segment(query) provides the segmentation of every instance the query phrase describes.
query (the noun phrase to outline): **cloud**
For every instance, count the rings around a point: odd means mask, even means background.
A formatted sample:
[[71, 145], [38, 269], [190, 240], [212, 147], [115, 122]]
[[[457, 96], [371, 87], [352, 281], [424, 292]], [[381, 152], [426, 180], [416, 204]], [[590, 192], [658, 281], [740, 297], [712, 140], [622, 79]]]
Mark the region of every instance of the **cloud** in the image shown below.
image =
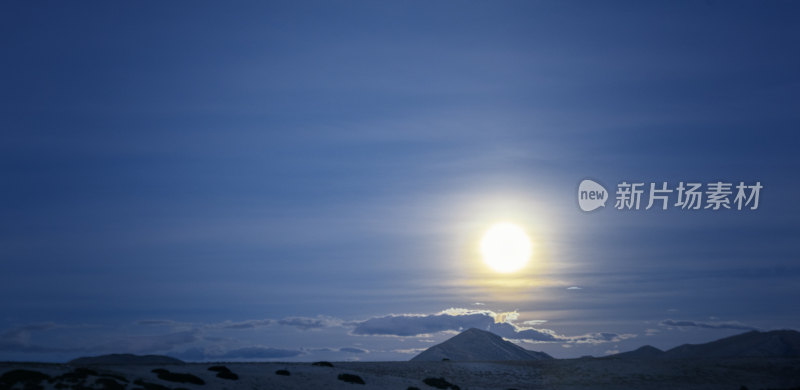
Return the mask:
[[605, 332], [598, 332], [596, 333], [591, 333], [579, 336], [574, 336], [565, 338], [570, 342], [581, 344], [599, 344], [609, 342], [618, 342], [627, 339], [633, 338], [638, 335], [632, 334], [621, 334]]
[[710, 329], [723, 329], [746, 330], [758, 330], [757, 328], [734, 321], [730, 322], [704, 322], [684, 320], [674, 320], [669, 319], [661, 321], [660, 325], [664, 326], [679, 327], [694, 327]]
[[306, 330], [317, 329], [334, 326], [341, 326], [343, 322], [341, 320], [329, 317], [324, 317], [320, 316], [315, 318], [301, 317], [288, 317], [277, 321], [277, 323], [281, 325], [294, 327], [301, 330]]
[[[7, 352], [38, 353], [70, 353], [77, 354], [113, 352], [138, 353], [154, 353], [168, 351], [175, 347], [192, 343], [201, 339], [198, 329], [158, 335], [135, 336], [119, 337], [93, 345], [71, 346], [44, 346], [31, 343], [30, 338], [31, 332], [45, 331], [57, 328], [67, 328], [71, 326], [58, 325], [50, 323], [33, 324], [15, 328], [0, 334], [0, 351]], [[145, 325], [156, 325], [147, 320]], [[152, 320], [160, 324], [164, 322], [160, 320]]]
[[32, 332], [40, 332], [49, 330], [58, 327], [55, 323], [47, 322], [48, 323], [30, 324], [11, 329], [0, 334], [0, 351], [5, 352], [38, 353], [69, 352], [70, 350], [66, 348], [51, 347], [36, 345], [31, 343], [30, 338]]
[[285, 358], [298, 356], [303, 354], [303, 352], [299, 350], [295, 350], [263, 347], [249, 347], [245, 348], [235, 349], [217, 357], [228, 359], [240, 358], [247, 359], [264, 359]]
[[197, 328], [201, 328], [204, 326], [198, 326], [192, 323], [188, 322], [182, 322], [173, 320], [165, 319], [143, 319], [135, 322], [135, 325], [141, 326], [145, 326], [160, 327], [158, 326], [169, 327], [187, 329]]
[[374, 317], [356, 324], [352, 334], [363, 335], [421, 336], [452, 330], [457, 331], [473, 327], [482, 329], [486, 329], [494, 323], [494, 316], [485, 311], [470, 311], [463, 314], [458, 313], [452, 314], [444, 312], [438, 314], [428, 315], [409, 314], [391, 315], [380, 317]]
[[85, 351], [85, 349], [77, 349], [54, 347], [50, 347], [31, 344], [22, 344], [0, 340], [0, 352], [30, 353], [53, 353], [72, 352], [79, 353]]
[[31, 324], [24, 325], [16, 328], [11, 329], [1, 334], [0, 335], [0, 343], [6, 343], [27, 344], [29, 341], [31, 332], [37, 332], [49, 330], [56, 327], [56, 323], [48, 322], [47, 323]]
[[359, 354], [368, 353], [368, 351], [363, 349], [350, 347], [346, 347], [338, 349], [341, 352], [354, 353]]
[[520, 314], [516, 312], [504, 312], [498, 313], [488, 310], [481, 310], [452, 308], [435, 314], [399, 314], [371, 318], [355, 324], [352, 333], [358, 335], [373, 335], [406, 337], [427, 336], [434, 333], [450, 331], [460, 331], [470, 328], [476, 328], [489, 331], [507, 339], [531, 342], [545, 342], [594, 343], [615, 342], [636, 336], [632, 334], [621, 334], [602, 332], [573, 336], [561, 335], [552, 330], [518, 326], [514, 322]]
[[216, 325], [216, 327], [222, 329], [252, 329], [271, 325], [276, 321], [269, 319], [262, 319], [260, 320], [250, 320], [238, 322], [225, 321], [225, 322]]
[[199, 328], [190, 330], [158, 335], [135, 336], [118, 339], [97, 347], [95, 349], [103, 351], [134, 353], [154, 353], [168, 351], [176, 347], [196, 342], [201, 340]]
[[418, 354], [421, 352], [426, 350], [428, 348], [410, 348], [408, 349], [395, 349], [390, 352], [392, 352], [404, 354]]
[[517, 326], [511, 323], [504, 323], [491, 324], [487, 330], [488, 330], [504, 338], [537, 342], [553, 342], [563, 340], [565, 340], [565, 337], [559, 335], [554, 331], [547, 329], [523, 328]]
[[172, 320], [150, 319], [145, 319], [147, 320], [140, 320], [135, 322], [136, 325], [145, 326], [156, 326], [169, 325], [173, 325], [177, 324], [177, 322]]
[[276, 322], [275, 320], [267, 319], [253, 320], [239, 321], [241, 322], [225, 321], [220, 323], [198, 324], [194, 325], [190, 323], [178, 322], [178, 321], [162, 319], [147, 319], [134, 322], [136, 325], [145, 326], [194, 326], [198, 328], [209, 329], [249, 329], [268, 326]]
[[365, 349], [358, 348], [352, 347], [343, 347], [341, 348], [302, 348], [303, 351], [311, 353], [324, 352], [326, 353], [331, 352], [343, 352], [347, 353], [358, 354], [369, 353], [369, 351]]
[[[442, 333], [455, 333], [471, 328], [487, 330], [509, 340], [526, 343], [559, 343], [564, 345], [593, 344], [616, 342], [637, 335], [601, 332], [572, 335], [565, 335], [543, 327], [547, 320], [522, 320], [518, 311], [497, 312], [473, 305], [473, 309], [452, 308], [431, 314], [393, 314], [348, 322], [332, 317], [286, 317], [282, 319], [263, 319], [209, 323], [190, 323], [164, 319], [143, 319], [135, 322], [137, 328], [111, 327], [93, 335], [94, 344], [77, 344], [68, 342], [76, 338], [59, 334], [57, 338], [67, 343], [36, 343], [35, 333], [75, 327], [50, 323], [30, 324], [0, 332], [0, 353], [38, 354], [57, 353], [76, 355], [112, 353], [167, 354], [188, 360], [240, 359], [251, 360], [295, 357], [320, 352], [340, 353], [347, 357], [370, 353], [370, 349], [362, 348], [360, 344], [345, 341], [341, 345], [359, 345], [316, 350], [297, 345], [284, 349], [242, 344], [240, 338], [232, 337], [233, 333], [243, 329], [268, 328], [265, 332], [280, 331], [277, 327], [288, 327], [306, 331], [335, 327], [348, 328], [350, 336], [371, 336], [414, 337], [414, 342], [434, 343], [432, 335]], [[661, 325], [688, 326], [687, 322], [667, 320]], [[169, 331], [157, 332], [160, 326], [172, 327]], [[395, 346], [408, 351], [421, 349]], [[263, 337], [262, 333], [254, 332], [252, 337]], [[302, 341], [303, 334], [294, 335]]]
[[309, 349], [304, 349], [305, 351], [314, 353], [315, 352], [334, 352], [338, 351], [336, 349], [328, 348], [307, 348]]
[[250, 347], [234, 349], [226, 351], [222, 351], [202, 348], [191, 348], [184, 351], [170, 354], [172, 356], [190, 361], [224, 360], [229, 359], [260, 360], [287, 358], [299, 356], [305, 353], [299, 350], [274, 348], [268, 347], [256, 346]]
[[568, 287], [567, 290], [582, 290], [582, 288], [577, 286], [570, 286], [572, 287]]
[[540, 325], [547, 322], [547, 320], [529, 320], [522, 323], [525, 325]]
[[[281, 319], [257, 319], [241, 321], [224, 321], [219, 323], [199, 324], [197, 327], [208, 330], [209, 329], [239, 330], [260, 328], [278, 324], [279, 325], [293, 327], [302, 330], [308, 330], [345, 325], [344, 321], [336, 318], [323, 316], [319, 316], [314, 318], [308, 317], [288, 317]], [[168, 320], [142, 320], [137, 322], [138, 325], [191, 325]]]

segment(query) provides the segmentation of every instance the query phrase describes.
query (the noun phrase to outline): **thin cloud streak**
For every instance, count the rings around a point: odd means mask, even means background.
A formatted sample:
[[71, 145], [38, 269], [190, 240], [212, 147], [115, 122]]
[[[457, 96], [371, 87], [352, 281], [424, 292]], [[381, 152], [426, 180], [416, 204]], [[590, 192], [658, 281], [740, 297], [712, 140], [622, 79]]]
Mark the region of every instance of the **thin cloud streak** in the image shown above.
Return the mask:
[[737, 322], [704, 322], [684, 320], [674, 320], [669, 319], [661, 321], [660, 325], [670, 327], [678, 327], [680, 328], [693, 327], [709, 329], [722, 329], [745, 330], [758, 330], [758, 328]]

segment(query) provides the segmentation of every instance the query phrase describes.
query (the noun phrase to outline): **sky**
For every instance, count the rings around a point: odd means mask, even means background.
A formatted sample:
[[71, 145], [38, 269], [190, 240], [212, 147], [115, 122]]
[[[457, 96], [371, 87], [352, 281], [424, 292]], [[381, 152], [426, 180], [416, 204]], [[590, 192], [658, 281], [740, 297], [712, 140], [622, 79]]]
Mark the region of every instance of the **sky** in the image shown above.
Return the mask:
[[[649, 344], [665, 350], [686, 343], [701, 343], [751, 330], [800, 329], [800, 260], [799, 143], [800, 115], [800, 4], [795, 2], [371, 1], [214, 2], [14, 1], [0, 4], [0, 100], [0, 360], [58, 361], [107, 353], [165, 354], [189, 361], [236, 360], [405, 360], [471, 326], [490, 330], [524, 347], [560, 358], [607, 355]], [[498, 221], [516, 224], [529, 235], [534, 253], [524, 269], [508, 274], [495, 273], [481, 258], [480, 237]], [[716, 182], [731, 183], [730, 209], [676, 207], [679, 183], [700, 183], [703, 194]], [[579, 206], [579, 184], [587, 178], [606, 189], [606, 205], [588, 213]], [[641, 183], [645, 189], [640, 209], [615, 206], [621, 183]], [[760, 185], [759, 204], [737, 208], [734, 201], [737, 184]], [[666, 210], [646, 207], [651, 183], [671, 189]]]

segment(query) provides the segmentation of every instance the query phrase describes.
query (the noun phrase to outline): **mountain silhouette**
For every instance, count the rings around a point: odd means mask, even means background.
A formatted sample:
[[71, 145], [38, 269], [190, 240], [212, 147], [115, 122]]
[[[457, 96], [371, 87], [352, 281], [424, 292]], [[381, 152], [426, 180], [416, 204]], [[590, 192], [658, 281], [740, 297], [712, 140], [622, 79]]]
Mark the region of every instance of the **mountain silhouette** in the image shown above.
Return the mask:
[[474, 328], [470, 328], [444, 342], [431, 347], [414, 357], [410, 361], [440, 361], [444, 360], [461, 361], [498, 361], [521, 360], [537, 360], [554, 359], [546, 353], [526, 350], [490, 332]]
[[618, 358], [633, 359], [642, 359], [664, 357], [665, 352], [659, 349], [649, 345], [645, 345], [635, 350], [627, 352], [611, 355], [610, 357]]
[[703, 344], [685, 344], [663, 352], [651, 346], [645, 346], [633, 351], [613, 355], [609, 358], [660, 358], [683, 359], [719, 358], [758, 357], [800, 357], [800, 332], [789, 330], [777, 330], [768, 332], [752, 331]]
[[752, 331], [703, 344], [686, 344], [666, 351], [664, 356], [670, 358], [712, 358], [735, 357], [800, 357], [800, 332], [789, 330], [778, 330], [766, 332]]

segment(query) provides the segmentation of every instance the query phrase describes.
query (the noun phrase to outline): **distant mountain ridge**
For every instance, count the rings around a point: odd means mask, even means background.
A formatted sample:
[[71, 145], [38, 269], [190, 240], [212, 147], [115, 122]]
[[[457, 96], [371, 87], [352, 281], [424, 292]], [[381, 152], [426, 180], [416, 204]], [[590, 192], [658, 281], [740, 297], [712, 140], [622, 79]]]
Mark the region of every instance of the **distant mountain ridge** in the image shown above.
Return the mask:
[[669, 350], [665, 352], [665, 356], [672, 358], [704, 358], [727, 357], [800, 357], [800, 332], [789, 330], [777, 330], [766, 332], [752, 331], [703, 344], [685, 344]]
[[702, 344], [685, 344], [666, 351], [662, 351], [652, 346], [645, 346], [633, 351], [621, 353], [609, 356], [609, 358], [675, 358], [679, 359], [710, 358], [761, 357], [783, 357], [787, 358], [800, 357], [800, 332], [792, 330], [777, 330], [766, 332], [752, 331]]
[[664, 357], [665, 352], [659, 349], [649, 345], [645, 345], [635, 350], [627, 352], [615, 354], [609, 357], [622, 358], [629, 358], [634, 359], [651, 358]]
[[178, 359], [161, 355], [145, 355], [123, 354], [108, 354], [98, 356], [77, 358], [68, 362], [69, 364], [78, 365], [149, 365], [172, 364], [184, 364], [184, 362]]
[[554, 359], [549, 355], [542, 352], [530, 351], [516, 345], [490, 332], [474, 328], [471, 328], [439, 344], [432, 346], [411, 359], [411, 361], [440, 361], [444, 360], [461, 361], [497, 361], [520, 360], [545, 360]]

